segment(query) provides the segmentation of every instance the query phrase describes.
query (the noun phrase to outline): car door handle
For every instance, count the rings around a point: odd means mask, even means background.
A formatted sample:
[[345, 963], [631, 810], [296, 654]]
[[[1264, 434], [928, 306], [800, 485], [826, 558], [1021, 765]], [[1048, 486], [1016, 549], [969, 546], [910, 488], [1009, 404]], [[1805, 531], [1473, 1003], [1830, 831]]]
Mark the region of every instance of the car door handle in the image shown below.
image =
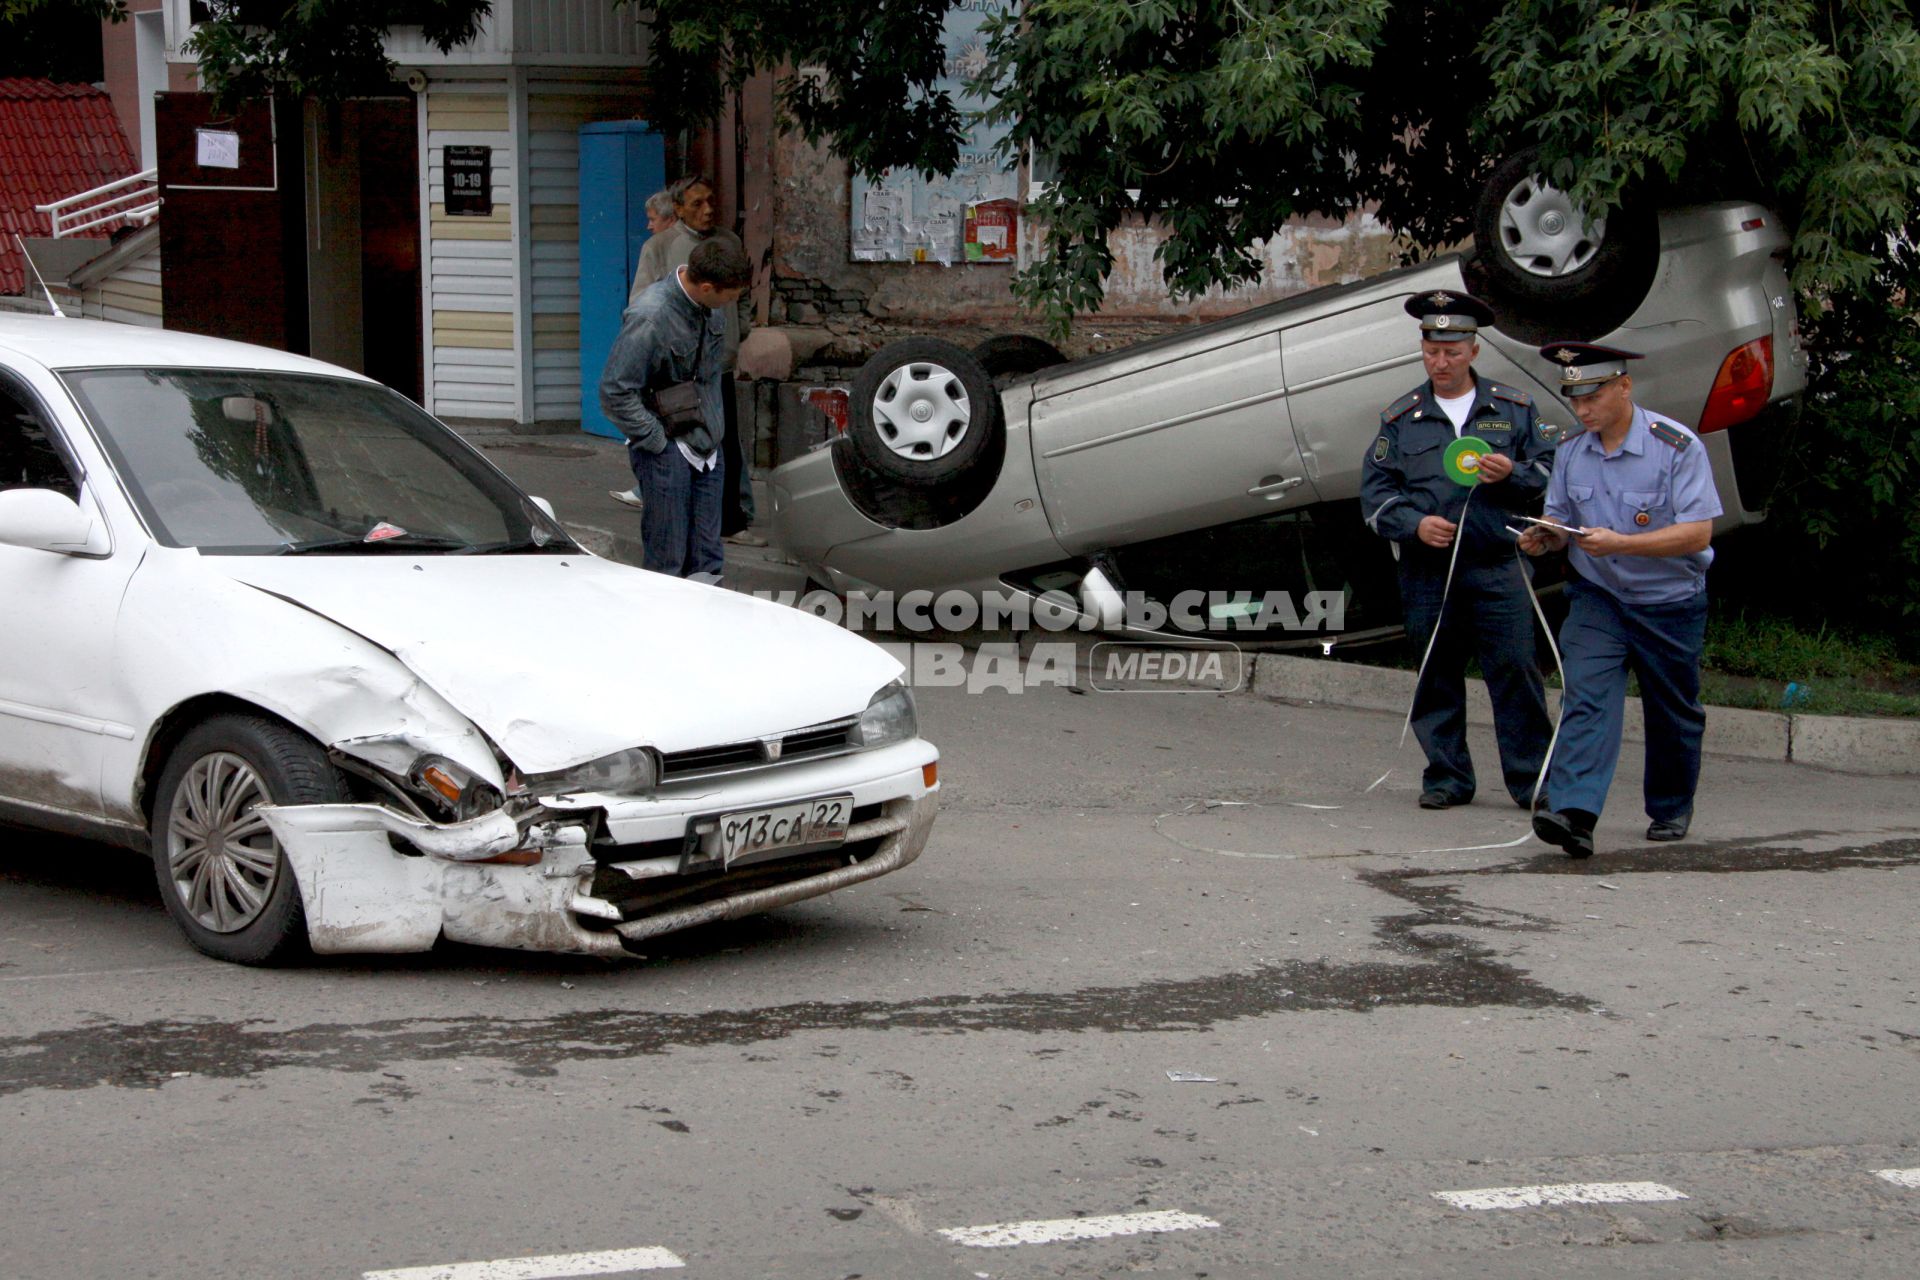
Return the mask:
[[1275, 480], [1266, 480], [1247, 491], [1249, 496], [1257, 496], [1272, 499], [1277, 498], [1294, 488], [1304, 483], [1304, 477], [1292, 477]]

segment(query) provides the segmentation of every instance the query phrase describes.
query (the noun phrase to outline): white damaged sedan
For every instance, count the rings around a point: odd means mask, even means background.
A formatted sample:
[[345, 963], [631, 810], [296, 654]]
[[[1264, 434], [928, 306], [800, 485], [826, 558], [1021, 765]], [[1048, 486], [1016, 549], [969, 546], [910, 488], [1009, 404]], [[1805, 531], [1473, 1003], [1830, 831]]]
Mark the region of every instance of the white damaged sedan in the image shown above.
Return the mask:
[[72, 319], [0, 318], [0, 821], [150, 849], [163, 902], [194, 946], [224, 960], [263, 964], [301, 953], [425, 951], [437, 941], [616, 956], [660, 933], [795, 902], [898, 869], [922, 852], [936, 806], [938, 752], [921, 737], [898, 663], [873, 644], [790, 608], [600, 560], [573, 544], [542, 501], [526, 496], [469, 445], [394, 391], [316, 360], [204, 337]]

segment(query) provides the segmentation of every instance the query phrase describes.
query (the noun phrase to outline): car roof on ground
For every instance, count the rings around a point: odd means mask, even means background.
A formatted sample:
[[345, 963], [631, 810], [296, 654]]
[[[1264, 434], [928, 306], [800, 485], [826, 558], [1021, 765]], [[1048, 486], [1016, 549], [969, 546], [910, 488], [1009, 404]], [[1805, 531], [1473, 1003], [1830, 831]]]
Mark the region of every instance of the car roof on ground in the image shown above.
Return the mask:
[[264, 347], [197, 334], [105, 321], [48, 316], [0, 314], [0, 351], [11, 352], [51, 370], [109, 367], [196, 367], [291, 372], [358, 378], [362, 375], [314, 359]]

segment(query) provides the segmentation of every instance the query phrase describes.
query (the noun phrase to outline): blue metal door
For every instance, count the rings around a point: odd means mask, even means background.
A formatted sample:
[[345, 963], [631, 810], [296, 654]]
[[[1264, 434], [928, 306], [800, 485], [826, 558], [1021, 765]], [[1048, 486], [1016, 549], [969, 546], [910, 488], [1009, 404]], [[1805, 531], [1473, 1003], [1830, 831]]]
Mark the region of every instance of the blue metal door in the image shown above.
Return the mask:
[[642, 120], [589, 123], [581, 127], [579, 172], [581, 423], [585, 431], [617, 439], [623, 434], [599, 410], [598, 386], [607, 356], [616, 337], [642, 247], [649, 236], [644, 208], [647, 197], [665, 186], [665, 142]]

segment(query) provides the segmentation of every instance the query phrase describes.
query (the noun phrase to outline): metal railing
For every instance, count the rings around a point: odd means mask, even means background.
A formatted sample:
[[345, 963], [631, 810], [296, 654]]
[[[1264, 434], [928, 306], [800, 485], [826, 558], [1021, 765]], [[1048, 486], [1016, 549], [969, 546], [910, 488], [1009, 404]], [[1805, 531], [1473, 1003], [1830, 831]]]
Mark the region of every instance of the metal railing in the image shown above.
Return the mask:
[[156, 216], [161, 205], [157, 185], [157, 169], [151, 168], [130, 176], [48, 204], [36, 205], [36, 210], [48, 215], [53, 238], [63, 238], [111, 223], [125, 222], [130, 225], [144, 225]]

